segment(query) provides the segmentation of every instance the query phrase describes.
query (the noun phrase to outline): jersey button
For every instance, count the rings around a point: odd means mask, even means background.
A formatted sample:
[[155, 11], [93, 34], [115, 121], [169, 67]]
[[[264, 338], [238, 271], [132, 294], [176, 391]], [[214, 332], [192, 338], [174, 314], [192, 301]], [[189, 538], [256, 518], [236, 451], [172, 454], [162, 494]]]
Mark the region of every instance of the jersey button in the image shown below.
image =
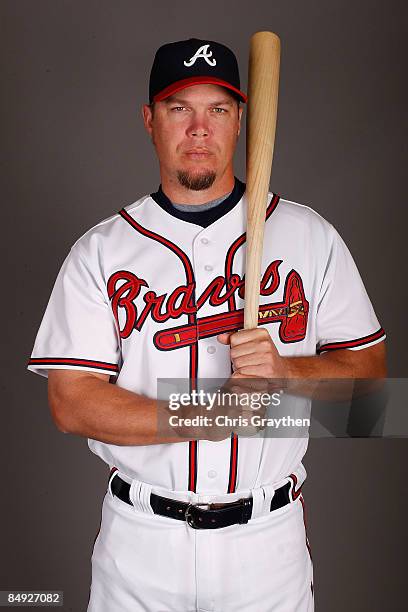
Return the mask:
[[210, 354], [214, 354], [216, 351], [216, 347], [212, 345], [211, 345], [207, 347], [207, 352]]
[[213, 270], [213, 266], [212, 266], [208, 264], [204, 266], [204, 269], [207, 271], [211, 271]]
[[209, 470], [208, 473], [208, 477], [213, 479], [214, 478], [217, 476], [217, 472], [214, 470]]
[[209, 241], [207, 238], [203, 237], [202, 239], [201, 237], [201, 243], [205, 245], [206, 245], [210, 242]]

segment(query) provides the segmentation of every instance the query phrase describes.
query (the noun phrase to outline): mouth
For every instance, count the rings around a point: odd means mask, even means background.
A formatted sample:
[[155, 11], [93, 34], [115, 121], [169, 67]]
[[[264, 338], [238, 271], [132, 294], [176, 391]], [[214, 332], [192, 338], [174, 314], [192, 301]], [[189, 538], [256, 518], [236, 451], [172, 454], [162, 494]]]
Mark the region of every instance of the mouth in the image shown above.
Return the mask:
[[184, 154], [190, 159], [195, 160], [207, 159], [214, 154], [207, 149], [199, 148], [188, 149]]

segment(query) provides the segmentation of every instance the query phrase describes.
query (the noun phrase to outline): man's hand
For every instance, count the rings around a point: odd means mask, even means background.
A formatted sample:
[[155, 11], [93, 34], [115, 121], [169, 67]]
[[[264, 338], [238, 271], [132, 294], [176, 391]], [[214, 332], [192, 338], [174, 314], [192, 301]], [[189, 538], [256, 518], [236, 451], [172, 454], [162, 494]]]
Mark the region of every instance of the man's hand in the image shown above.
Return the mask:
[[[235, 373], [221, 386], [206, 390], [206, 393], [213, 395], [214, 402], [195, 405], [191, 404], [178, 408], [176, 412], [171, 412], [169, 408], [165, 408], [164, 413], [167, 417], [167, 423], [170, 416], [176, 416], [174, 423], [178, 424], [172, 428], [174, 434], [185, 440], [199, 439], [213, 441], [219, 441], [229, 438], [232, 433], [248, 437], [256, 435], [265, 426], [252, 424], [251, 420], [254, 415], [265, 418], [266, 410], [265, 395], [269, 396], [267, 380], [255, 377], [239, 375]], [[191, 420], [195, 419], [193, 426]], [[164, 431], [167, 435], [167, 427]], [[166, 420], [161, 421], [164, 425]], [[259, 400], [262, 395], [262, 402]]]
[[233, 376], [234, 378], [255, 376], [267, 379], [275, 378], [284, 379], [289, 376], [289, 370], [286, 359], [280, 356], [266, 328], [257, 328], [255, 329], [224, 333], [217, 336], [218, 341], [223, 344], [229, 344], [231, 348], [230, 354], [234, 372]]

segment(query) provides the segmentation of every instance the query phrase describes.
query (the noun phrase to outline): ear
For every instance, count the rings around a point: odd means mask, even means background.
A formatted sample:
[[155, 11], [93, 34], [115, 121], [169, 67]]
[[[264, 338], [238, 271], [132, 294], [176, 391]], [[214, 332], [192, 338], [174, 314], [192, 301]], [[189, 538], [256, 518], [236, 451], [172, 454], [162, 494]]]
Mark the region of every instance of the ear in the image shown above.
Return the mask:
[[243, 107], [240, 106], [238, 110], [238, 127], [237, 136], [241, 135], [240, 134], [241, 128], [241, 122], [243, 111]]
[[153, 129], [152, 125], [153, 119], [153, 114], [151, 109], [149, 105], [147, 104], [143, 104], [142, 109], [141, 108], [144, 125], [146, 130], [151, 137]]

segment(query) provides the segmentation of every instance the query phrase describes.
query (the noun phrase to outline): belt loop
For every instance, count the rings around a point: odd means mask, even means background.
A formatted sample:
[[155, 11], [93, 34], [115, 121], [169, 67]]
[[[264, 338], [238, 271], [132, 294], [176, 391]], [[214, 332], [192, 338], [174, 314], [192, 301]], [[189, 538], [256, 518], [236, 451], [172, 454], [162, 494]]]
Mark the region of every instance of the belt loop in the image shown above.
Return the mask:
[[253, 506], [252, 510], [251, 519], [259, 517], [269, 513], [272, 499], [274, 495], [275, 491], [274, 487], [271, 485], [266, 485], [252, 490], [251, 492], [253, 500]]
[[152, 486], [149, 484], [145, 483], [141, 483], [140, 492], [140, 497], [143, 508], [145, 512], [150, 514], [154, 514], [153, 509], [150, 503], [150, 498], [152, 490]]
[[270, 512], [271, 503], [275, 493], [275, 488], [271, 485], [266, 485], [262, 487], [264, 491], [265, 501], [264, 509], [265, 513]]
[[264, 491], [262, 487], [251, 490], [253, 501], [253, 505], [252, 509], [251, 520], [263, 515], [264, 513], [264, 503], [265, 499], [264, 495]]
[[151, 514], [154, 513], [150, 503], [150, 498], [152, 486], [146, 483], [133, 479], [131, 483], [129, 493], [129, 497], [135, 509], [144, 512]]
[[140, 501], [139, 491], [141, 484], [141, 482], [135, 479], [134, 478], [131, 482], [129, 492], [129, 498], [135, 510], [143, 511]]
[[112, 468], [111, 473], [109, 477], [107, 489], [110, 496], [112, 499], [114, 496], [114, 495], [111, 488], [111, 483], [116, 474], [118, 474], [118, 469], [116, 468]]

